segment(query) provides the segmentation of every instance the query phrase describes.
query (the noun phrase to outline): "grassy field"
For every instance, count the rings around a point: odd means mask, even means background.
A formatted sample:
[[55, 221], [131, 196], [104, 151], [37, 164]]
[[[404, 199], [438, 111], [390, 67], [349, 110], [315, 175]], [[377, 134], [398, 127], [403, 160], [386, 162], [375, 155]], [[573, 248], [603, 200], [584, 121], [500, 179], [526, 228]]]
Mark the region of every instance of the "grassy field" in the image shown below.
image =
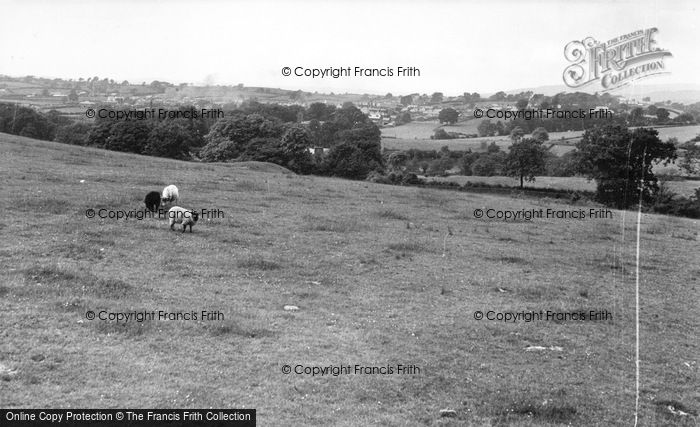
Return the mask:
[[463, 139], [437, 140], [405, 139], [382, 138], [381, 143], [383, 148], [390, 150], [407, 150], [411, 149], [422, 150], [437, 150], [446, 145], [450, 150], [457, 151], [462, 151], [471, 150], [474, 152], [483, 152], [487, 150], [482, 147], [483, 143], [489, 144], [493, 141], [503, 149], [507, 149], [513, 142], [505, 135], [500, 137], [490, 137]]
[[[0, 134], [0, 173], [3, 177], [0, 269], [0, 401], [3, 407], [257, 408], [260, 425], [632, 425], [635, 401], [634, 214], [613, 211], [613, 219], [507, 221], [475, 218], [474, 209], [589, 209], [541, 200], [382, 185], [289, 174], [264, 164], [200, 164], [103, 151]], [[641, 229], [641, 425], [696, 425], [697, 416], [673, 414], [670, 409], [696, 413], [700, 407], [698, 380], [700, 276], [697, 221], [644, 214]], [[87, 219], [86, 209], [141, 210], [145, 193], [174, 183], [179, 187], [182, 207], [223, 210], [224, 218], [200, 219], [192, 233], [171, 232], [163, 219]], [[491, 312], [607, 310], [613, 319], [598, 322], [542, 321], [508, 323], [474, 319], [475, 311]], [[86, 319], [86, 313], [145, 311], [183, 312], [221, 311], [224, 320], [162, 320], [121, 322]], [[283, 365], [313, 367], [352, 365], [353, 374], [316, 376], [282, 372]], [[394, 368], [394, 374], [354, 374], [354, 365]], [[420, 373], [397, 374], [397, 364], [418, 366]], [[454, 417], [440, 417], [441, 409], [454, 409]]]
[[[465, 139], [443, 140], [431, 140], [430, 137], [435, 129], [440, 126], [438, 122], [417, 122], [395, 127], [382, 129], [382, 147], [392, 150], [406, 150], [410, 149], [425, 150], [437, 150], [446, 145], [452, 150], [465, 150], [470, 149], [475, 152], [484, 151], [481, 147], [483, 142], [489, 143], [494, 142], [503, 148], [507, 148], [511, 143], [509, 136], [484, 137]], [[563, 137], [567, 140], [555, 145], [552, 150], [555, 154], [560, 156], [574, 149], [575, 144], [584, 132], [578, 131], [554, 132], [549, 134], [550, 142], [559, 142]], [[700, 134], [700, 126], [674, 127], [658, 128], [659, 136], [663, 142], [674, 136], [681, 144]], [[449, 132], [477, 133], [478, 120], [472, 120], [453, 126], [444, 126], [445, 130]]]
[[[526, 182], [525, 185], [529, 187], [581, 191], [595, 191], [596, 187], [595, 181], [591, 181], [582, 177], [557, 177], [542, 176], [536, 177], [535, 182]], [[428, 177], [427, 179], [434, 181], [438, 181], [455, 182], [463, 186], [466, 182], [515, 187], [519, 186], [519, 179], [512, 178], [504, 176], [494, 176], [490, 177], [480, 176], [467, 176], [455, 175], [446, 177]], [[697, 188], [700, 187], [700, 181], [692, 180], [681, 180], [679, 181], [667, 181], [666, 183], [671, 190], [677, 194], [687, 197], [692, 196]]]
[[700, 124], [695, 126], [686, 126], [674, 127], [658, 128], [659, 136], [663, 141], [665, 141], [670, 138], [677, 138], [680, 143], [684, 143], [700, 135]]
[[382, 136], [386, 138], [409, 139], [429, 139], [434, 134], [435, 130], [441, 127], [448, 132], [459, 132], [469, 134], [478, 134], [477, 128], [481, 120], [477, 119], [473, 119], [460, 122], [454, 125], [442, 125], [437, 121], [416, 121], [394, 127], [386, 127], [381, 129]]
[[422, 122], [424, 121], [416, 121], [394, 127], [385, 127], [380, 130], [383, 137], [403, 139], [429, 139], [434, 133], [435, 129], [439, 128], [440, 124], [436, 121]]

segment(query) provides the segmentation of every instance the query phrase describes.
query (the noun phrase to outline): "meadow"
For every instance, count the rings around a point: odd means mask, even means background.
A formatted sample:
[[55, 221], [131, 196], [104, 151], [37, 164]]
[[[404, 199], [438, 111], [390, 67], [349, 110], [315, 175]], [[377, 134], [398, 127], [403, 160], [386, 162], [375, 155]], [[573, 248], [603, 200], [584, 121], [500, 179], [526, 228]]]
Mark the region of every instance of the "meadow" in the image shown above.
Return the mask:
[[[431, 140], [430, 137], [438, 127], [442, 127], [448, 132], [479, 133], [476, 129], [481, 120], [470, 120], [450, 126], [441, 126], [437, 121], [431, 122], [412, 122], [404, 125], [382, 129], [382, 146], [387, 149], [394, 150], [406, 150], [410, 149], [425, 150], [438, 150], [443, 146], [448, 146], [450, 150], [465, 150], [470, 149], [475, 152], [485, 151], [482, 146], [484, 142], [488, 144], [493, 142], [505, 149], [512, 144], [509, 136], [500, 136], [445, 140]], [[582, 131], [570, 131], [566, 132], [549, 132], [549, 142], [554, 144], [552, 150], [559, 156], [573, 150], [583, 133]], [[657, 128], [660, 140], [665, 141], [671, 138], [677, 138], [680, 143], [684, 143], [700, 134], [700, 124], [695, 126], [663, 127]]]
[[[535, 188], [541, 188], [580, 191], [595, 192], [596, 188], [596, 182], [583, 177], [560, 177], [536, 176], [534, 182], [526, 182], [524, 186]], [[503, 176], [472, 176], [455, 175], [444, 177], [421, 177], [430, 181], [454, 182], [463, 185], [467, 183], [482, 183], [490, 185], [500, 185], [506, 187], [519, 187], [519, 179]], [[696, 180], [674, 180], [665, 182], [669, 189], [675, 193], [685, 197], [689, 197], [693, 196], [697, 188], [700, 188], [700, 181]]]
[[[549, 199], [515, 198], [296, 175], [264, 163], [220, 164], [185, 162], [59, 144], [0, 134], [0, 173], [3, 180], [0, 255], [0, 401], [5, 408], [60, 407], [117, 408], [256, 408], [260, 425], [633, 425], [635, 400], [635, 213], [614, 211], [609, 219], [542, 219], [508, 221], [475, 217], [474, 210], [590, 209]], [[640, 426], [697, 425], [700, 396], [697, 386], [700, 345], [698, 222], [688, 219], [644, 214], [641, 226], [641, 393]], [[191, 232], [170, 231], [165, 219], [87, 219], [86, 210], [141, 210], [146, 192], [177, 184], [183, 207], [223, 211], [223, 218], [201, 218]], [[612, 317], [604, 321], [540, 321], [508, 323], [475, 319], [475, 312], [540, 312], [608, 311]], [[88, 320], [85, 313], [155, 311], [199, 313], [203, 310], [223, 313], [223, 319], [129, 321]], [[394, 374], [309, 375], [283, 372], [284, 365], [310, 367], [340, 366], [394, 367]], [[397, 374], [397, 364], [416, 366], [421, 372]]]

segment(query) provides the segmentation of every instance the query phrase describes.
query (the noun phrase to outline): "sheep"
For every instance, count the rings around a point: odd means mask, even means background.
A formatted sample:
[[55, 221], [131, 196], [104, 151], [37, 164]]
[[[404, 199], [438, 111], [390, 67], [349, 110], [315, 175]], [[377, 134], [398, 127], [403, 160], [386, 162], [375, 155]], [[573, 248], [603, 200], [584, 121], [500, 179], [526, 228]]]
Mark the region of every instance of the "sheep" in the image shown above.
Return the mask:
[[189, 224], [190, 229], [190, 233], [192, 233], [192, 225], [197, 222], [199, 216], [197, 212], [192, 210], [185, 209], [177, 206], [173, 206], [168, 212], [168, 215], [170, 227], [172, 231], [175, 223], [184, 225], [182, 230], [183, 234]]
[[150, 191], [146, 196], [144, 201], [147, 209], [152, 212], [156, 212], [161, 204], [161, 193], [154, 191]]
[[174, 185], [169, 185], [164, 188], [161, 197], [161, 202], [164, 206], [167, 202], [168, 203], [176, 204], [179, 199], [179, 195], [178, 188]]

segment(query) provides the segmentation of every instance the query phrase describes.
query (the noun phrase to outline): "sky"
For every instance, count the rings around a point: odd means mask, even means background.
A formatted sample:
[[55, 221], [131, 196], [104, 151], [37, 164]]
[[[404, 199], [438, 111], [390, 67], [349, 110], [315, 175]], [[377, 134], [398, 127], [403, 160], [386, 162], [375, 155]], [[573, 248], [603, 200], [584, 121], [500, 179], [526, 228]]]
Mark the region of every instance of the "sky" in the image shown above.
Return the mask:
[[[658, 27], [657, 44], [674, 55], [666, 60], [668, 74], [647, 78], [641, 84], [699, 84], [700, 59], [697, 45], [700, 35], [698, 1], [421, 1], [360, 0], [356, 1], [216, 1], [168, 0], [74, 1], [0, 0], [3, 17], [0, 27], [0, 74], [15, 76], [31, 75], [55, 78], [104, 77], [135, 83], [163, 80], [173, 83], [208, 84], [238, 84], [320, 92], [394, 94], [442, 92], [449, 96], [469, 92], [490, 93], [503, 90], [562, 84], [562, 71], [569, 64], [564, 57], [564, 45], [590, 36], [602, 42], [643, 28]], [[420, 77], [372, 77], [314, 78], [281, 75], [283, 67], [326, 68], [332, 67], [393, 68], [401, 66], [419, 68]]]

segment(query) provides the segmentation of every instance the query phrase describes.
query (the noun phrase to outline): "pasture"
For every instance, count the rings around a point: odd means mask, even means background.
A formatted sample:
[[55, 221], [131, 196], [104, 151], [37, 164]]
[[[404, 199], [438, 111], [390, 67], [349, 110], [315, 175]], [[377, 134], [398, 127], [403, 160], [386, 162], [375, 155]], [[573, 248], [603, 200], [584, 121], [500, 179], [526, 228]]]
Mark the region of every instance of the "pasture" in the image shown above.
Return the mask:
[[[0, 134], [0, 171], [3, 181], [0, 256], [3, 266], [0, 283], [0, 400], [5, 408], [48, 407], [137, 408], [256, 408], [260, 425], [632, 425], [635, 401], [634, 304], [635, 214], [613, 211], [613, 219], [540, 219], [511, 221], [475, 218], [474, 209], [590, 209], [551, 201], [394, 186], [296, 175], [262, 164], [218, 164], [190, 163], [59, 144]], [[698, 383], [700, 273], [697, 220], [644, 214], [641, 231], [641, 425], [696, 425], [700, 402]], [[223, 218], [200, 218], [192, 234], [169, 231], [166, 219], [88, 219], [86, 209], [141, 210], [145, 194], [169, 184], [179, 186], [182, 207], [223, 211]], [[475, 319], [475, 313], [541, 311], [567, 313], [603, 309], [613, 317], [605, 321], [540, 321], [508, 323]], [[128, 321], [88, 320], [85, 312], [196, 312], [222, 312], [224, 319]], [[283, 365], [310, 367], [340, 366], [394, 367], [393, 373], [312, 376], [282, 372]], [[417, 366], [421, 372], [397, 374], [397, 364]], [[455, 411], [441, 418], [442, 408]]]
[[387, 127], [381, 128], [382, 137], [388, 138], [409, 139], [430, 139], [436, 129], [440, 127], [440, 124], [436, 121], [414, 121], [406, 124], [394, 127]]
[[[452, 150], [458, 150], [462, 151], [470, 149], [474, 152], [484, 151], [482, 147], [483, 141], [487, 143], [496, 142], [503, 150], [512, 144], [509, 136], [500, 136], [445, 140], [431, 140], [430, 137], [440, 125], [436, 122], [414, 122], [396, 127], [382, 129], [382, 146], [387, 149], [394, 150], [407, 150], [411, 149], [424, 150], [437, 150], [446, 145]], [[549, 143], [555, 144], [552, 150], [558, 157], [572, 150], [582, 135], [583, 131], [570, 131], [566, 132], [549, 132]], [[679, 143], [684, 143], [700, 134], [700, 125], [694, 126], [668, 127], [657, 128], [660, 140], [665, 141], [673, 137], [678, 139]], [[461, 122], [454, 126], [442, 126], [447, 132], [475, 133], [480, 120], [472, 120], [465, 122]]]
[[485, 152], [486, 149], [483, 144], [487, 145], [493, 142], [500, 146], [503, 151], [513, 144], [508, 136], [498, 136], [496, 137], [491, 137], [460, 139], [434, 140], [428, 139], [402, 139], [382, 138], [381, 143], [383, 148], [389, 150], [408, 150], [413, 149], [425, 151], [434, 150], [438, 151], [441, 147], [446, 146], [453, 151], [465, 151], [470, 150], [474, 152]]
[[401, 139], [410, 139], [429, 140], [434, 133], [436, 129], [441, 128], [448, 132], [459, 132], [469, 134], [478, 134], [477, 127], [482, 120], [478, 119], [468, 119], [470, 120], [461, 121], [453, 125], [441, 125], [437, 120], [431, 121], [415, 121], [398, 126], [381, 128], [382, 137], [386, 139], [392, 138]]
[[[583, 177], [561, 177], [539, 176], [535, 178], [535, 182], [525, 182], [525, 187], [595, 192], [596, 188], [596, 182]], [[472, 176], [455, 175], [446, 177], [421, 177], [433, 181], [455, 182], [461, 185], [468, 183], [481, 183], [491, 185], [500, 185], [508, 187], [519, 187], [519, 179], [503, 176]], [[667, 186], [675, 193], [687, 197], [692, 196], [697, 188], [700, 187], [700, 181], [694, 180], [675, 180], [671, 181], [666, 181]]]

